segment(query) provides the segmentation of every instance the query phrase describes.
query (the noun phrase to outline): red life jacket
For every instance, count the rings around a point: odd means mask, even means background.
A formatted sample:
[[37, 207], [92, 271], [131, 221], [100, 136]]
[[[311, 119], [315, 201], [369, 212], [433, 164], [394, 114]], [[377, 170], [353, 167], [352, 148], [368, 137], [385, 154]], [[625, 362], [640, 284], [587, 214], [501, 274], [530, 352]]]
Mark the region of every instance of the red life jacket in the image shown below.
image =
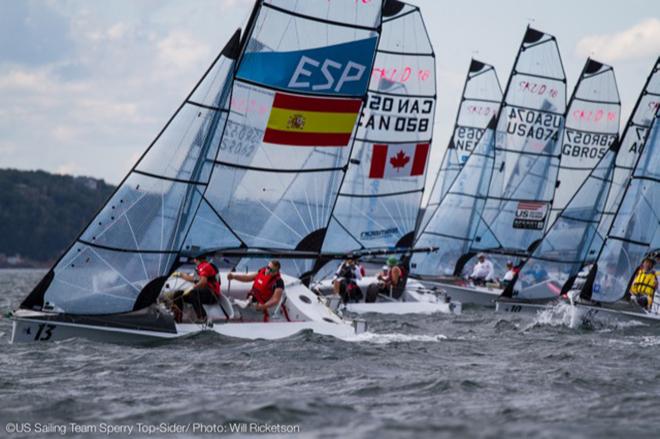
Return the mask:
[[199, 276], [207, 278], [209, 288], [211, 289], [216, 296], [220, 297], [220, 283], [218, 277], [218, 272], [214, 265], [206, 261], [202, 261], [197, 267], [196, 270]]
[[261, 304], [265, 304], [273, 296], [275, 283], [281, 278], [280, 273], [268, 274], [267, 272], [267, 268], [261, 268], [258, 272], [254, 281], [251, 292], [255, 299]]

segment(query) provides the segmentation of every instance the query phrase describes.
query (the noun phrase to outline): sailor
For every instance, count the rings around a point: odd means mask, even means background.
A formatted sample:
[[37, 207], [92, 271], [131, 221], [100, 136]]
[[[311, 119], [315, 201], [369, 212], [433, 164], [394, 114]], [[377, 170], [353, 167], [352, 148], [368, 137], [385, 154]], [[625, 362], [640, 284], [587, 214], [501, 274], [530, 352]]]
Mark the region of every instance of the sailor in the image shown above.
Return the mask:
[[339, 267], [336, 272], [332, 283], [333, 285], [333, 292], [342, 296], [342, 301], [346, 304], [349, 300], [358, 301], [363, 297], [357, 282], [362, 280], [362, 271], [356, 260], [353, 258], [347, 258]]
[[[240, 274], [233, 272], [228, 273], [228, 280], [234, 279], [241, 282], [253, 282], [252, 288], [246, 297], [255, 303], [255, 309], [264, 313], [263, 321], [268, 322], [270, 318], [269, 309], [277, 306], [283, 300], [284, 286], [284, 282], [280, 274], [281, 263], [277, 260], [271, 260], [266, 267], [261, 268], [257, 273]], [[283, 303], [281, 309], [286, 319], [289, 320], [287, 309]]]
[[479, 253], [477, 256], [478, 262], [474, 267], [472, 273], [469, 277], [476, 284], [483, 284], [487, 282], [493, 281], [495, 277], [494, 269], [493, 265], [491, 261], [487, 259], [484, 253]]
[[512, 282], [516, 274], [516, 270], [514, 267], [513, 261], [509, 260], [506, 262], [506, 266], [507, 270], [502, 279], [501, 284], [502, 287], [505, 288]]
[[379, 274], [377, 282], [372, 284], [368, 288], [366, 302], [375, 302], [379, 294], [399, 299], [404, 290], [407, 277], [407, 271], [405, 266], [394, 256], [390, 256], [387, 260], [387, 266], [388, 270], [386, 275]]
[[657, 288], [658, 281], [654, 267], [655, 263], [654, 259], [650, 257], [646, 257], [643, 261], [641, 266], [637, 271], [630, 288], [631, 298], [642, 307], [650, 309], [653, 301], [654, 294]]
[[198, 280], [195, 282], [195, 276], [186, 273], [176, 272], [171, 275], [195, 283], [192, 287], [184, 291], [178, 291], [174, 293], [172, 309], [174, 313], [175, 319], [180, 324], [182, 320], [182, 312], [184, 308], [184, 302], [191, 304], [199, 321], [204, 321], [208, 318], [202, 305], [207, 304], [216, 304], [220, 295], [220, 281], [218, 275], [218, 269], [214, 264], [208, 261], [206, 256], [202, 255], [194, 258]]

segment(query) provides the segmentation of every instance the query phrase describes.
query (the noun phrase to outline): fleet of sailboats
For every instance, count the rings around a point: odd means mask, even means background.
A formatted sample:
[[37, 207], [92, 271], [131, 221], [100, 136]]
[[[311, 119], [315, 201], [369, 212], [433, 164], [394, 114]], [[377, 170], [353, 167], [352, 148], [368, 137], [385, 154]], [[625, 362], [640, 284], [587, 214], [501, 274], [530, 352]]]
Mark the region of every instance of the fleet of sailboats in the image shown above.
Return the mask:
[[[647, 310], [623, 300], [642, 260], [660, 251], [660, 104], [660, 58], [656, 62], [622, 135], [618, 137], [621, 105], [613, 67], [588, 58], [568, 103], [566, 77], [556, 37], [528, 26], [503, 93], [493, 65], [471, 60], [454, 126], [439, 170], [429, 169], [437, 99], [435, 55], [420, 8], [400, 1], [257, 0], [244, 30], [238, 30], [95, 217], [13, 313], [12, 342], [50, 341], [74, 337], [125, 343], [181, 337], [205, 331], [241, 338], [282, 339], [305, 329], [346, 339], [366, 330], [366, 322], [346, 318], [355, 313], [460, 313], [464, 304], [491, 305], [504, 312], [539, 311], [563, 301], [581, 320], [600, 315], [660, 322], [660, 300]], [[408, 283], [399, 295], [385, 294], [339, 307], [328, 278], [341, 259], [361, 257], [376, 264], [392, 253], [398, 257]], [[193, 259], [209, 256], [218, 268], [222, 291], [217, 304], [205, 305], [207, 319], [177, 318], [167, 304], [169, 294], [193, 287], [177, 273], [194, 270]], [[269, 315], [255, 311], [244, 300], [252, 287], [230, 280], [229, 273], [255, 272], [275, 257], [280, 261], [285, 294]], [[516, 275], [503, 283], [495, 276], [478, 285], [468, 278], [477, 253], [493, 261], [496, 274], [508, 266]], [[422, 205], [426, 181], [434, 181], [426, 207]], [[379, 281], [367, 274], [360, 287]]]

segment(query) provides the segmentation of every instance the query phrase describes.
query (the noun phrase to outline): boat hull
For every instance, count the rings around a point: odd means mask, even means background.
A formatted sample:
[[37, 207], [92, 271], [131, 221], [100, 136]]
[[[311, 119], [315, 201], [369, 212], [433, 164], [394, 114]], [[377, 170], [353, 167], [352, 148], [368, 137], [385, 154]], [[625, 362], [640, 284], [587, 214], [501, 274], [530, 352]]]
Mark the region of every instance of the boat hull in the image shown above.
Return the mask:
[[[460, 315], [462, 311], [462, 304], [458, 301], [446, 301], [444, 295], [440, 296], [427, 288], [417, 280], [409, 279], [405, 291], [400, 299], [379, 298], [376, 302], [364, 302], [350, 303], [338, 306], [342, 310], [357, 314], [365, 314], [369, 313], [401, 315], [412, 314], [428, 314], [439, 313]], [[325, 280], [315, 285], [315, 289], [322, 294], [328, 295], [332, 294], [332, 280]], [[369, 285], [377, 281], [376, 276], [367, 276], [357, 282], [364, 294]]]
[[473, 305], [489, 307], [494, 307], [496, 299], [501, 295], [503, 289], [497, 288], [472, 286], [466, 285], [459, 285], [454, 283], [422, 280], [422, 284], [429, 288], [444, 291], [451, 299], [459, 302], [463, 305]]
[[137, 344], [179, 338], [207, 332], [211, 332], [230, 337], [250, 340], [261, 339], [273, 340], [289, 337], [304, 331], [309, 331], [342, 339], [349, 339], [358, 334], [366, 331], [366, 324], [360, 321], [348, 322], [343, 321], [339, 323], [322, 321], [276, 322], [265, 323], [261, 322], [243, 323], [239, 322], [206, 324], [175, 324], [175, 332], [170, 332], [132, 329], [108, 326], [90, 325], [53, 320], [50, 315], [46, 313], [30, 312], [32, 315], [22, 315], [18, 312], [13, 317], [13, 323], [11, 343], [59, 341], [74, 338], [82, 338], [102, 342], [125, 344]]

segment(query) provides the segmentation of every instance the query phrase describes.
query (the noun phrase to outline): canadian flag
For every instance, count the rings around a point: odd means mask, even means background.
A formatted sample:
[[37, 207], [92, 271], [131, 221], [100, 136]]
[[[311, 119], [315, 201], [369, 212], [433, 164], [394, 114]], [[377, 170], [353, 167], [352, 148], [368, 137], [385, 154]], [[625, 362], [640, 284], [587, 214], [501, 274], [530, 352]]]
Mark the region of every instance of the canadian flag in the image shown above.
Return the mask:
[[424, 175], [430, 145], [427, 143], [422, 144], [395, 144], [391, 145], [383, 144], [373, 144], [371, 165], [370, 169], [369, 178], [377, 179], [416, 176]]

